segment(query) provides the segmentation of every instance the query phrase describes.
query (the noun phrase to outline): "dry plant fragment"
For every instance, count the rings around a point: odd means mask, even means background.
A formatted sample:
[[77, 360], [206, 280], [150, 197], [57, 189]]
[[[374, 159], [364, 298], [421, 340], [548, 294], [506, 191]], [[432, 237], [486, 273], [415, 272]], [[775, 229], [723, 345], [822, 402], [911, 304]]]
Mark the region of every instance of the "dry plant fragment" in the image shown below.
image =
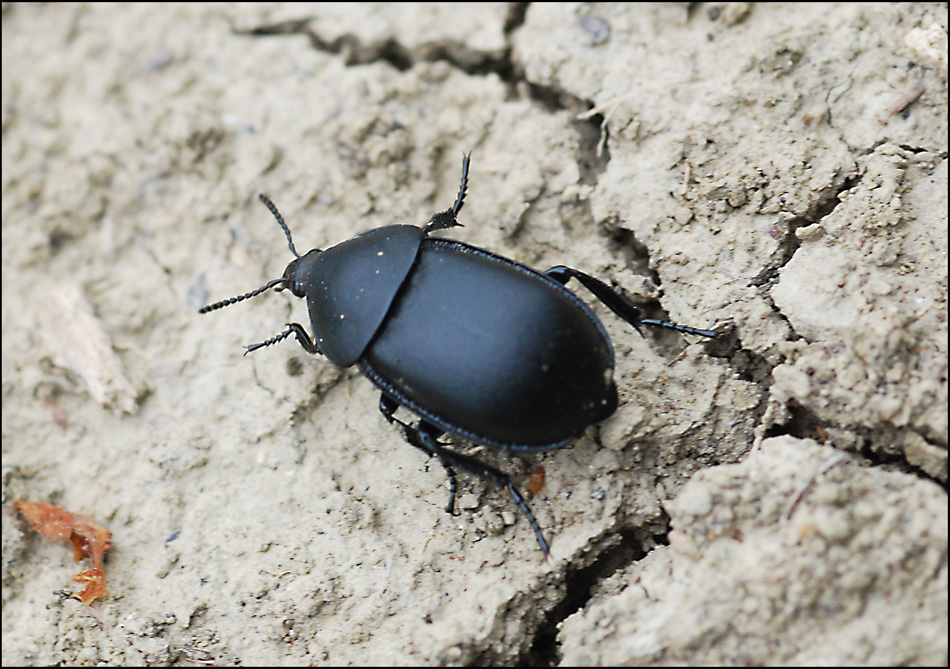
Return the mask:
[[113, 350], [110, 339], [87, 297], [78, 285], [69, 284], [51, 291], [39, 312], [40, 331], [45, 342], [53, 355], [53, 360], [56, 365], [73, 371], [84, 379], [92, 395], [100, 404], [116, 413], [135, 414], [138, 409], [135, 387], [125, 378], [120, 359]]
[[545, 470], [542, 466], [538, 466], [532, 473], [526, 487], [526, 491], [533, 496], [538, 494], [543, 488], [545, 482], [546, 474]]
[[74, 558], [77, 562], [84, 557], [90, 557], [93, 568], [76, 574], [72, 580], [86, 584], [85, 589], [72, 595], [88, 606], [97, 598], [104, 598], [107, 593], [102, 562], [105, 551], [111, 547], [111, 532], [88, 517], [70, 512], [53, 505], [26, 501], [15, 501], [14, 506], [19, 513], [24, 516], [38, 533], [50, 540], [71, 541], [74, 549]]

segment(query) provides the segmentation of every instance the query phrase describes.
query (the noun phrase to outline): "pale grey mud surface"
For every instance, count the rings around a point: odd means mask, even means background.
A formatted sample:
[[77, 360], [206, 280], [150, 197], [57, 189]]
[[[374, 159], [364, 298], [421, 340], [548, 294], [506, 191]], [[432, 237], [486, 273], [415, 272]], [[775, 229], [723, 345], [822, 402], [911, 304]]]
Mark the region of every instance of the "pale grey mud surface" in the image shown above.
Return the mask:
[[[947, 664], [947, 5], [467, 5], [189, 6], [3, 6], [2, 102], [3, 664], [762, 664]], [[552, 545], [544, 561], [529, 526], [502, 492], [462, 475], [457, 517], [443, 512], [449, 489], [440, 464], [408, 445], [377, 411], [378, 392], [354, 370], [339, 371], [289, 341], [242, 358], [242, 345], [263, 341], [306, 315], [303, 302], [273, 292], [207, 316], [195, 313], [205, 303], [241, 294], [281, 275], [290, 257], [283, 235], [256, 196], [269, 193], [293, 229], [298, 250], [328, 246], [381, 224], [424, 222], [456, 197], [462, 154], [473, 151], [470, 190], [455, 237], [543, 268], [566, 263], [618, 284], [653, 316], [723, 332], [717, 343], [668, 332], [639, 334], [597, 305], [615, 346], [620, 409], [571, 447], [521, 458], [482, 451], [523, 485], [538, 464], [546, 470], [546, 485], [530, 502]], [[39, 539], [12, 510], [15, 499], [50, 502], [97, 519], [114, 532], [106, 563], [109, 597], [88, 607], [64, 595], [76, 570], [68, 545]]]

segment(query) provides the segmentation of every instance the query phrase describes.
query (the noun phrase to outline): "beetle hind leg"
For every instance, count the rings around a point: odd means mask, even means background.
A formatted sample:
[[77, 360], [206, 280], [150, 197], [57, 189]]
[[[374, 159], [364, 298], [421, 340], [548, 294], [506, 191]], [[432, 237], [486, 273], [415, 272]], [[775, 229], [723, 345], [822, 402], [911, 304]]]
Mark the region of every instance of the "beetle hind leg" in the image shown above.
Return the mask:
[[641, 310], [631, 304], [613, 288], [602, 281], [579, 270], [565, 266], [559, 265], [549, 269], [543, 274], [565, 285], [571, 278], [575, 278], [617, 315], [635, 328], [642, 335], [641, 325], [643, 324], [675, 330], [683, 333], [715, 338], [719, 334], [714, 331], [695, 328], [667, 321], [643, 318]]
[[389, 422], [399, 424], [402, 428], [407, 441], [418, 448], [438, 457], [449, 477], [451, 490], [447, 511], [452, 515], [457, 487], [455, 473], [455, 469], [463, 470], [495, 485], [506, 489], [531, 526], [542, 551], [546, 558], [550, 552], [549, 546], [535, 517], [527, 503], [508, 475], [495, 467], [473, 457], [452, 451], [437, 440], [443, 431], [421, 419], [417, 428], [394, 417], [395, 412], [399, 405], [392, 399], [383, 394], [380, 401], [380, 410]]

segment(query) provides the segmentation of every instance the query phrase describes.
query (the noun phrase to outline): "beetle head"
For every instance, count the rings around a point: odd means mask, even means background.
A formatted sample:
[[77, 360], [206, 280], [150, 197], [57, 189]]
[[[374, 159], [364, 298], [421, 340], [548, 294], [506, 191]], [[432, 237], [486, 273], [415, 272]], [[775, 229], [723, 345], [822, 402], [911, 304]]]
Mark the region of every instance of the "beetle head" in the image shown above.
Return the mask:
[[305, 280], [321, 250], [313, 249], [304, 256], [300, 256], [294, 246], [291, 233], [283, 218], [271, 200], [265, 194], [260, 194], [259, 199], [271, 212], [284, 232], [288, 241], [288, 245], [295, 258], [288, 266], [281, 278], [268, 281], [265, 285], [260, 288], [243, 295], [220, 301], [200, 308], [199, 313], [207, 313], [256, 296], [272, 288], [280, 291], [289, 288], [296, 297], [303, 297], [305, 293]]
[[317, 259], [322, 252], [320, 249], [313, 249], [302, 257], [298, 257], [288, 265], [281, 280], [283, 285], [277, 286], [276, 290], [290, 289], [293, 295], [301, 298], [306, 296], [307, 280], [311, 273]]

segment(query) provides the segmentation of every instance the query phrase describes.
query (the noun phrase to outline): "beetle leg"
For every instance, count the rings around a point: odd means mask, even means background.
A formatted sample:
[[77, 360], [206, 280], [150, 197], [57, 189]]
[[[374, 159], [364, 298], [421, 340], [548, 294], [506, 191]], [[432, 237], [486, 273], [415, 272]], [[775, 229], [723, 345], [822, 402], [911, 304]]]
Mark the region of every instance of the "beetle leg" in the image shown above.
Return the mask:
[[[496, 468], [475, 458], [447, 449], [435, 439], [425, 430], [412, 430], [416, 433], [412, 436], [407, 429], [407, 436], [410, 442], [439, 456], [443, 461], [508, 490], [509, 494], [524, 514], [535, 533], [538, 542], [545, 557], [549, 554], [550, 550], [539, 525], [528, 505], [507, 474]], [[424, 420], [421, 426], [426, 427]]]
[[465, 197], [467, 190], [469, 167], [471, 154], [469, 153], [463, 157], [461, 182], [459, 192], [455, 202], [452, 207], [444, 211], [433, 214], [428, 223], [423, 230], [425, 235], [433, 231], [462, 226], [458, 221], [457, 217], [463, 206]]
[[393, 423], [395, 419], [393, 417], [396, 410], [398, 409], [399, 405], [395, 400], [383, 393], [381, 393], [379, 404], [379, 409], [388, 422]]
[[246, 347], [245, 355], [258, 349], [278, 343], [292, 334], [295, 334], [297, 340], [308, 353], [315, 354], [323, 354], [319, 348], [299, 323], [290, 323], [285, 331], [261, 343], [251, 345]]
[[[379, 407], [381, 412], [390, 424], [398, 423], [403, 429], [407, 440], [411, 444], [425, 451], [431, 456], [434, 452], [422, 444], [410, 434], [419, 431], [393, 416], [400, 405], [393, 399], [382, 392]], [[455, 515], [454, 505], [457, 492], [457, 481], [455, 471], [440, 453], [435, 453], [443, 466], [449, 479], [450, 485], [450, 493], [446, 511], [451, 515]], [[430, 425], [432, 432], [432, 439], [436, 440], [443, 432]]]
[[576, 269], [561, 265], [549, 269], [543, 274], [565, 285], [571, 278], [575, 278], [579, 281], [618, 316], [630, 324], [642, 335], [641, 324], [645, 324], [675, 330], [683, 333], [715, 338], [718, 334], [714, 331], [695, 328], [667, 321], [643, 318], [641, 310], [631, 304], [613, 288], [596, 278]]
[[[454, 467], [464, 470], [497, 486], [507, 489], [510, 495], [527, 519], [533, 530], [545, 558], [550, 552], [549, 546], [543, 535], [541, 528], [530, 508], [507, 474], [496, 468], [476, 458], [449, 450], [435, 438], [428, 428], [433, 427], [422, 421], [420, 430], [404, 425], [407, 439], [414, 445], [438, 456], [449, 472]], [[453, 503], [455, 493], [453, 488], [451, 504]]]
[[446, 510], [453, 515], [457, 486], [454, 468], [459, 468], [507, 490], [526, 518], [534, 531], [538, 542], [545, 556], [550, 552], [549, 546], [535, 517], [524, 499], [507, 474], [496, 468], [473, 457], [449, 450], [437, 440], [443, 431], [421, 419], [418, 427], [414, 427], [393, 416], [400, 404], [382, 392], [380, 400], [380, 410], [388, 422], [400, 424], [408, 442], [432, 455], [437, 456], [444, 467], [450, 479], [450, 498]]

